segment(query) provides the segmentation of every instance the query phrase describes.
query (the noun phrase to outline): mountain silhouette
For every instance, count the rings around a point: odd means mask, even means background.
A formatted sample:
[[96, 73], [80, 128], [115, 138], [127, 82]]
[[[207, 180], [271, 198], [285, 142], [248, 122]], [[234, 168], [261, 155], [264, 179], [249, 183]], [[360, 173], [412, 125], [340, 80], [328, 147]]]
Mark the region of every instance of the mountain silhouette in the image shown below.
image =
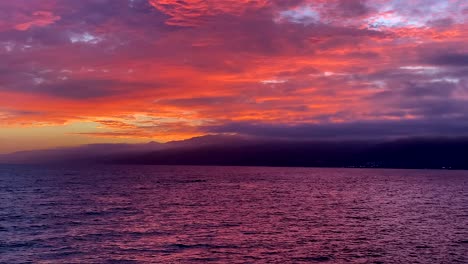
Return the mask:
[[97, 144], [74, 147], [45, 150], [25, 151], [0, 156], [0, 163], [27, 164], [127, 164], [162, 165], [218, 165], [241, 166], [290, 166], [313, 167], [359, 167], [382, 168], [422, 168], [445, 169], [468, 169], [468, 138], [411, 138], [395, 140], [377, 141], [312, 141], [288, 140], [222, 135], [210, 135], [179, 141], [175, 141], [164, 143], [151, 142], [146, 144]]

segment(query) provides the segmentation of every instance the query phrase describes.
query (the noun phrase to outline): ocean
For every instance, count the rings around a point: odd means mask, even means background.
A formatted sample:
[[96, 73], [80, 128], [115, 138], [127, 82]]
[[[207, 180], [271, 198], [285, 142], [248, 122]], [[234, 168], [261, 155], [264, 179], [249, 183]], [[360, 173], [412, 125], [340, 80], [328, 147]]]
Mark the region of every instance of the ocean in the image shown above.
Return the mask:
[[305, 168], [230, 167], [159, 166], [107, 166], [75, 168], [26, 166], [0, 166], [0, 263], [317, 263], [468, 263], [468, 171]]

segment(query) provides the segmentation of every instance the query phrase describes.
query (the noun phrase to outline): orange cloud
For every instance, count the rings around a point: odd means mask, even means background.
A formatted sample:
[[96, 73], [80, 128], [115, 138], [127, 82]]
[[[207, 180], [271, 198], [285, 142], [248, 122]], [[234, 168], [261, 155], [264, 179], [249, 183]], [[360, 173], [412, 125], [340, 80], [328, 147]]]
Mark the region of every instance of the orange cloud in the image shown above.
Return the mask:
[[239, 15], [251, 9], [256, 9], [267, 6], [268, 2], [267, 0], [226, 0], [222, 1], [212, 0], [184, 0], [180, 1], [172, 0], [149, 0], [149, 2], [152, 6], [170, 16], [170, 18], [166, 23], [170, 25], [185, 26], [193, 26], [199, 24], [213, 16], [224, 14]]

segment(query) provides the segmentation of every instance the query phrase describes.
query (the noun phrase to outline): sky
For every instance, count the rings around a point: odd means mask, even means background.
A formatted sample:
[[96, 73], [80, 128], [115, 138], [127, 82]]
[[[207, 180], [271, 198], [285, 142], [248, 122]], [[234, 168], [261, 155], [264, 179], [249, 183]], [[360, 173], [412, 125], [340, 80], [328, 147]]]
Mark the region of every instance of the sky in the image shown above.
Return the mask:
[[0, 2], [0, 153], [94, 143], [140, 142], [180, 140], [210, 134], [233, 134], [264, 137], [300, 139], [378, 139], [400, 137], [439, 136], [449, 137], [468, 136], [468, 1], [463, 0], [140, 0], [16, 0]]

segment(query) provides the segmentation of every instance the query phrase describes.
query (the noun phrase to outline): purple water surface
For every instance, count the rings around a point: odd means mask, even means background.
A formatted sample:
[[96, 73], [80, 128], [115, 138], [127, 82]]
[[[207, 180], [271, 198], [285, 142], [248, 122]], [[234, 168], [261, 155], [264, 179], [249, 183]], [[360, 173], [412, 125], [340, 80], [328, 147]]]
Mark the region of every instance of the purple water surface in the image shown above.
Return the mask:
[[468, 263], [468, 171], [345, 169], [228, 167], [117, 166], [81, 168], [60, 168], [1, 166], [0, 171], [0, 263], [315, 263]]

